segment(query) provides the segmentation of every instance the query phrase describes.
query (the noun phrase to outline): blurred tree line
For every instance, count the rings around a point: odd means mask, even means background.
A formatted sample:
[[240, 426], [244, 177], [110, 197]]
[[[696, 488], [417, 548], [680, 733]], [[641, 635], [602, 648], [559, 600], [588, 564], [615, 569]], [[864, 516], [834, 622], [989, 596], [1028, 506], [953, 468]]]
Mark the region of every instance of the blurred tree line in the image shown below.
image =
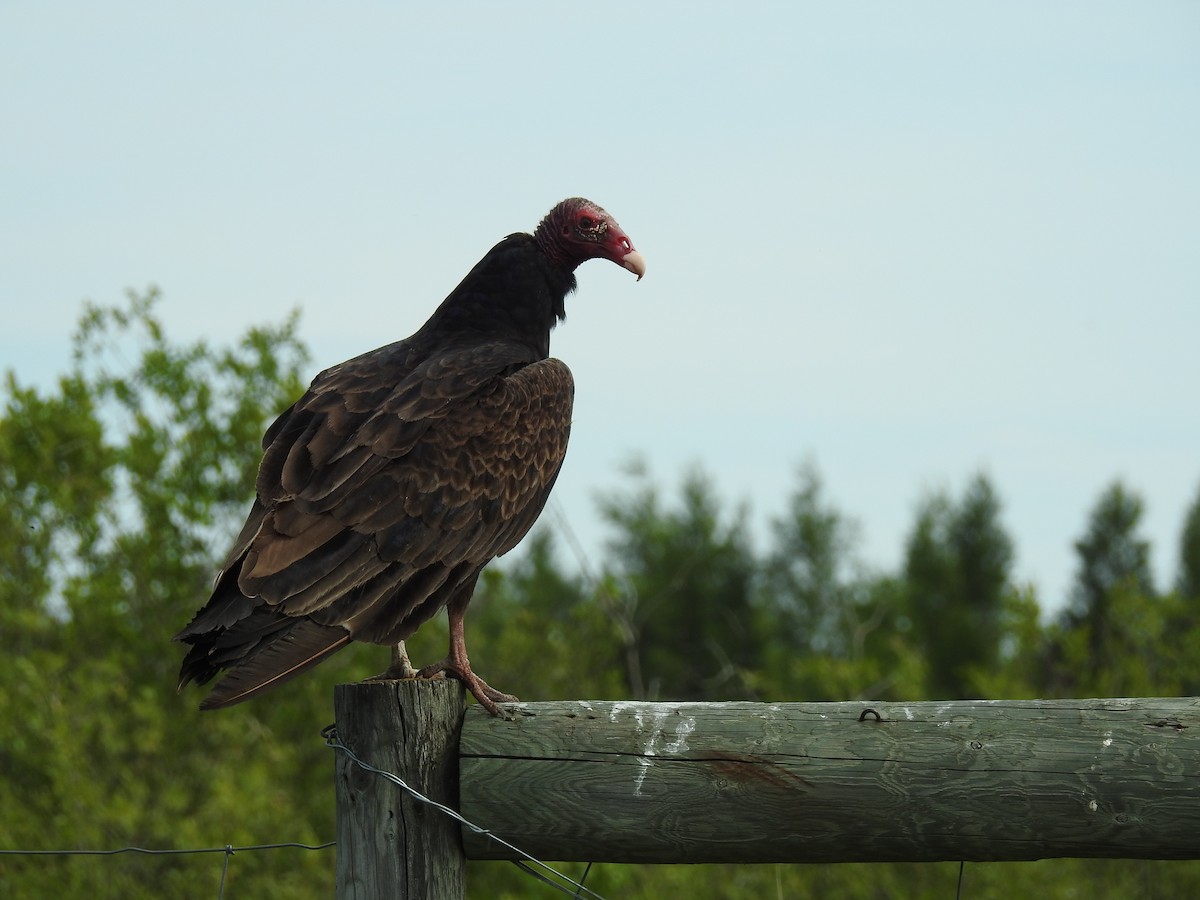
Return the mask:
[[[248, 506], [263, 428], [303, 389], [307, 352], [296, 336], [296, 319], [251, 330], [232, 347], [172, 343], [155, 316], [153, 289], [117, 307], [87, 306], [75, 334], [72, 367], [47, 392], [25, 386], [9, 371], [0, 428], [0, 579], [0, 849], [189, 848], [333, 839], [332, 756], [317, 734], [332, 718], [332, 684], [369, 676], [387, 665], [384, 649], [353, 647], [261, 701], [201, 716], [196, 693], [174, 694], [180, 647], [169, 640], [203, 601], [215, 569]], [[747, 540], [749, 510], [724, 508], [710, 479], [697, 470], [666, 491], [635, 465], [623, 493], [600, 503], [612, 537], [602, 558], [564, 566], [548, 527], [535, 532], [509, 564], [487, 570], [471, 611], [471, 653], [488, 680], [527, 699], [594, 698], [807, 700], [1192, 695], [1200, 693], [1200, 494], [1192, 503], [1180, 539], [1175, 583], [1155, 585], [1140, 527], [1143, 504], [1133, 487], [1117, 481], [1104, 488], [1082, 525], [1073, 593], [1059, 616], [1043, 618], [1034, 586], [1015, 583], [1001, 499], [986, 474], [974, 475], [959, 493], [933, 492], [919, 504], [899, 572], [872, 572], [857, 558], [857, 526], [827, 499], [816, 466], [802, 465], [764, 551]], [[594, 867], [588, 886], [611, 897], [952, 897], [959, 867], [948, 865]], [[0, 856], [0, 897], [215, 897], [222, 856], [108, 857]], [[967, 865], [963, 897], [1200, 896], [1200, 867], [1194, 863], [1058, 860], [1036, 863]], [[334, 853], [282, 849], [240, 854], [230, 860], [225, 897], [294, 898], [333, 895]], [[532, 897], [552, 894], [506, 863], [479, 863], [471, 870], [472, 897]], [[445, 623], [422, 632], [411, 644], [414, 661], [441, 657]]]

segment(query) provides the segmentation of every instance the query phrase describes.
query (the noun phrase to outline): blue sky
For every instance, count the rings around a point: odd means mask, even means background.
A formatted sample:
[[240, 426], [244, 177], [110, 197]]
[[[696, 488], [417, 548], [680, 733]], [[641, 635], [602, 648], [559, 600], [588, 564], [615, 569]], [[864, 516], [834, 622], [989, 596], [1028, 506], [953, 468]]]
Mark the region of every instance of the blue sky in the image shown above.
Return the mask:
[[604, 540], [593, 497], [624, 485], [620, 463], [641, 453], [658, 481], [673, 488], [690, 465], [702, 465], [729, 501], [748, 499], [757, 524], [780, 512], [802, 459], [815, 460], [833, 503], [861, 523], [864, 563], [894, 568], [921, 496], [938, 487], [957, 491], [981, 468], [995, 481], [1017, 549], [1017, 571], [1054, 608], [1068, 591], [1075, 565], [1072, 547], [1102, 489], [1118, 476], [1143, 495], [1159, 582], [1174, 576], [1181, 519], [1200, 485], [1200, 278], [1200, 6], [1192, 3], [613, 4], [519, 3], [4, 3], [0, 20], [0, 365], [43, 385], [68, 364], [69, 335], [84, 299], [117, 303], [127, 287], [161, 286], [161, 315], [175, 339], [225, 341], [300, 306], [314, 370], [411, 333], [475, 261], [503, 234], [530, 229], [556, 200], [580, 193], [612, 211], [649, 260], [645, 281], [597, 261], [584, 266], [553, 348], [577, 376], [575, 427], [556, 505], [592, 554]]

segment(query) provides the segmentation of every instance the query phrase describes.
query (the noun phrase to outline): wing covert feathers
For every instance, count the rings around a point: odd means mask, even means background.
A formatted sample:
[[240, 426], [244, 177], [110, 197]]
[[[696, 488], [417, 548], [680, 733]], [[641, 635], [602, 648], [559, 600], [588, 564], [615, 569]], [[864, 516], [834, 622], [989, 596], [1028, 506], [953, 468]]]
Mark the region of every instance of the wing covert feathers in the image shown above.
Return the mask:
[[180, 682], [206, 682], [223, 669], [231, 669], [201, 706], [209, 709], [236, 703], [308, 669], [352, 640], [393, 643], [407, 637], [477, 576], [487, 561], [514, 548], [540, 514], [563, 461], [569, 434], [574, 385], [566, 365], [555, 359], [530, 359], [528, 351], [510, 343], [495, 342], [437, 356], [402, 372], [390, 387], [379, 383], [381, 350], [322, 373], [307, 394], [270, 427], [256, 485], [258, 496], [208, 604], [176, 638], [190, 644]]

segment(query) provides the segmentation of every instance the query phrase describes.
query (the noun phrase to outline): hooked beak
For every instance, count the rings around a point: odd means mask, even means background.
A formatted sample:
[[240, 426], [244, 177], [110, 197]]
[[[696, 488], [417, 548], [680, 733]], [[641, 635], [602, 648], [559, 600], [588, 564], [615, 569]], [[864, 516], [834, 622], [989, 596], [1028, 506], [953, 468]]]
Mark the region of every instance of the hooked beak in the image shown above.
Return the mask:
[[636, 274], [639, 282], [644, 275], [646, 270], [646, 265], [645, 260], [641, 253], [635, 250], [632, 250], [621, 258], [620, 262], [623, 267]]

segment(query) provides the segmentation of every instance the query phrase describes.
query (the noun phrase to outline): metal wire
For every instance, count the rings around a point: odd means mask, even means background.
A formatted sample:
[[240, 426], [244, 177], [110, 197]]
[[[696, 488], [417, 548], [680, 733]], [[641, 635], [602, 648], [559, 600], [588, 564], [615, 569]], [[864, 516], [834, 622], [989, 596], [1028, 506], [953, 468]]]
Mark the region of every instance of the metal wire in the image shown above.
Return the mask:
[[0, 855], [53, 856], [107, 856], [125, 853], [135, 853], [149, 855], [179, 855], [213, 853], [230, 854], [240, 852], [290, 848], [314, 851], [324, 850], [335, 846], [336, 842], [332, 841], [318, 845], [310, 845], [294, 842], [240, 846], [226, 845], [222, 847], [181, 849], [154, 849], [131, 846], [107, 850], [70, 849], [40, 850], [0, 849]]
[[217, 900], [223, 900], [225, 887], [231, 858], [236, 852], [243, 852], [279, 849], [299, 849], [311, 851], [319, 851], [334, 847], [336, 842], [331, 841], [318, 845], [311, 845], [295, 842], [286, 842], [235, 847], [229, 843], [222, 847], [175, 849], [159, 849], [130, 846], [107, 850], [81, 849], [26, 850], [16, 849], [0, 849], [0, 855], [9, 856], [111, 856], [128, 853], [160, 856], [222, 853], [224, 857], [218, 887]]
[[229, 865], [229, 861], [233, 855], [233, 851], [231, 847], [227, 846], [223, 862], [219, 884], [217, 900], [223, 900], [225, 883]]
[[469, 821], [457, 811], [422, 794], [395, 774], [378, 768], [362, 760], [340, 740], [335, 724], [321, 730], [328, 746], [343, 753], [360, 768], [378, 775], [394, 783], [416, 800], [438, 810], [478, 834], [485, 836], [521, 857], [521, 861], [514, 861], [517, 866], [531, 876], [572, 897], [586, 897], [604, 900], [601, 896], [573, 879], [486, 829]]

